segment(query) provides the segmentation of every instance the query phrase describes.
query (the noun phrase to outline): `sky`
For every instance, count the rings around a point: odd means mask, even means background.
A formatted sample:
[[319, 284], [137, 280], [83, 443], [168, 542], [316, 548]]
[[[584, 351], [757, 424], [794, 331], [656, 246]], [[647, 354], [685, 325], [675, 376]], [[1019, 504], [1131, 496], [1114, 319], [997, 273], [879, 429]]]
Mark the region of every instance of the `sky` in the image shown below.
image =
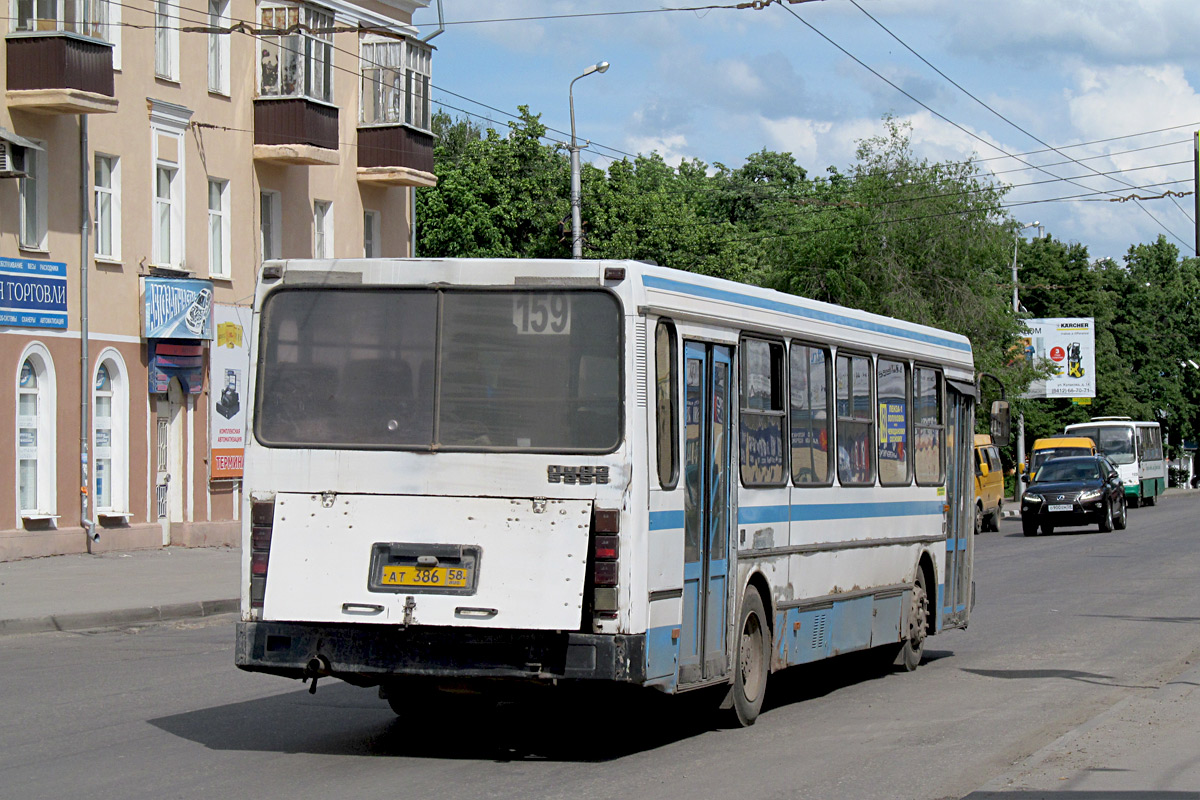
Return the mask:
[[[887, 114], [910, 124], [914, 153], [932, 161], [974, 159], [1011, 188], [1004, 202], [1015, 221], [1062, 241], [1086, 244], [1090, 257], [1121, 259], [1131, 246], [1164, 236], [1186, 255], [1195, 255], [1194, 136], [1200, 125], [1200, 1], [1186, 0], [776, 0], [763, 9], [663, 10], [739, 4], [726, 0], [443, 0], [445, 31], [433, 38], [433, 102], [454, 116], [503, 130], [525, 104], [552, 130], [548, 136], [564, 142], [570, 139], [569, 85], [590, 65], [607, 60], [609, 70], [574, 82], [576, 136], [592, 143], [583, 157], [602, 169], [615, 160], [656, 151], [672, 164], [691, 159], [737, 168], [749, 155], [764, 149], [789, 153], [812, 175], [852, 166], [858, 141], [883, 134]], [[422, 37], [438, 29], [437, 0], [413, 15]]]

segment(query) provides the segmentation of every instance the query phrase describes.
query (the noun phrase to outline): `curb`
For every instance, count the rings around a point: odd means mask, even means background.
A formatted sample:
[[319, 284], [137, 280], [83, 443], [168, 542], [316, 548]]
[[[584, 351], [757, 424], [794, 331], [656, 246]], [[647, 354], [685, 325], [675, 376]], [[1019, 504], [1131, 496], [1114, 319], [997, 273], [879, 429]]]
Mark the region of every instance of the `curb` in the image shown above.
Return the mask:
[[239, 608], [239, 598], [189, 602], [118, 610], [53, 615], [32, 618], [0, 620], [0, 636], [59, 631], [74, 631], [124, 626], [142, 623], [168, 621], [236, 612]]

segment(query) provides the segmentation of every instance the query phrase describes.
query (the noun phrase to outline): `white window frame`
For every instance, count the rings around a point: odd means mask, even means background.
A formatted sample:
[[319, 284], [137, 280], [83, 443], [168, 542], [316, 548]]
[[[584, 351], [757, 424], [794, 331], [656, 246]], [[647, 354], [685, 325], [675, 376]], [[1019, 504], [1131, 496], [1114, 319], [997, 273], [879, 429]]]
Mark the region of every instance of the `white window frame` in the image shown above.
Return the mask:
[[[208, 33], [208, 91], [228, 96], [230, 92], [230, 33]], [[208, 0], [208, 24], [210, 28], [229, 28], [231, 23], [230, 12], [230, 0]]]
[[[184, 270], [187, 256], [186, 239], [186, 207], [185, 134], [193, 113], [190, 109], [163, 101], [150, 99], [151, 166], [150, 187], [151, 226], [152, 231], [151, 264], [169, 269]], [[159, 169], [174, 170], [168, 195], [159, 197]], [[168, 213], [167, 242], [161, 241], [161, 226], [160, 213], [165, 209]], [[163, 144], [172, 140], [174, 145], [166, 152], [159, 149]]]
[[[107, 348], [99, 354], [93, 374], [92, 461], [96, 465], [91, 477], [94, 483], [95, 510], [98, 515], [126, 515], [129, 510], [128, 496], [129, 482], [129, 431], [130, 397], [128, 372], [121, 354], [113, 348]], [[108, 371], [110, 387], [107, 394], [110, 399], [110, 416], [108, 420], [109, 442], [108, 447], [102, 447], [97, 438], [97, 433], [105, 420], [97, 414], [98, 405], [95, 400], [100, 394], [97, 383], [102, 366]], [[106, 456], [109, 462], [109, 503], [101, 504], [101, 492], [95, 482], [100, 478], [99, 465]]]
[[[15, 500], [14, 506], [18, 511], [19, 517], [26, 519], [41, 519], [54, 516], [56, 507], [56, 378], [52, 359], [48, 349], [40, 342], [31, 342], [25, 349], [17, 363], [17, 373], [13, 378], [18, 398], [14, 414], [16, 425], [16, 478], [14, 482]], [[27, 427], [34, 426], [37, 439], [33, 454], [36, 459], [36, 508], [22, 507], [20, 483], [21, 461], [29, 456], [20, 445], [20, 430]], [[20, 415], [21, 373], [26, 361], [30, 362], [37, 380], [35, 414], [28, 418]]]
[[[153, 261], [155, 265], [178, 269], [182, 269], [182, 220], [180, 190], [181, 176], [178, 164], [160, 161], [155, 163], [154, 180], [154, 209], [152, 220], [154, 246], [153, 250]], [[166, 178], [166, 190], [164, 194], [163, 179]]]
[[363, 237], [363, 255], [367, 258], [376, 258], [382, 256], [381, 237], [381, 215], [379, 211], [364, 208], [363, 215], [364, 226]]
[[260, 190], [259, 201], [260, 255], [261, 261], [282, 258], [282, 242], [281, 229], [282, 223], [281, 204], [282, 194], [276, 190]]
[[408, 40], [387, 39], [366, 34], [360, 41], [360, 67], [361, 81], [360, 104], [360, 121], [364, 124], [406, 124], [425, 131], [431, 130], [430, 86], [432, 49], [426, 45]]
[[333, 83], [333, 33], [310, 33], [314, 29], [332, 28], [337, 22], [334, 10], [318, 6], [298, 3], [272, 3], [260, 6], [259, 17], [261, 28], [267, 30], [284, 30], [298, 24], [305, 26], [301, 32], [286, 34], [260, 34], [257, 39], [260, 54], [258, 73], [258, 91], [260, 97], [305, 97], [315, 100], [330, 103], [334, 102]]
[[[117, 156], [97, 152], [94, 156], [94, 205], [95, 235], [94, 254], [97, 259], [112, 261], [119, 261], [121, 257], [121, 188], [120, 181], [121, 159]], [[99, 166], [102, 159], [108, 163], [108, 184], [102, 183]], [[102, 232], [106, 222], [109, 229], [109, 245], [107, 251], [102, 248]]]
[[323, 200], [313, 200], [313, 258], [333, 258], [333, 215], [332, 202]]
[[[230, 245], [231, 227], [229, 181], [217, 178], [208, 178], [208, 257], [209, 273], [211, 277], [226, 279], [231, 278], [231, 249]], [[216, 192], [216, 208], [214, 208], [214, 188]]]
[[[75, 0], [68, 2], [61, 0], [12, 0], [12, 30], [18, 32], [31, 31], [44, 32], [55, 31], [68, 32], [108, 41], [106, 29], [110, 27], [111, 15], [116, 6], [107, 0]], [[80, 18], [81, 8], [85, 18]], [[69, 10], [71, 19], [66, 18]]]
[[153, 0], [155, 32], [155, 77], [177, 82], [179, 77], [179, 36], [178, 13], [171, 12], [178, 7], [170, 0]]
[[[25, 167], [26, 175], [18, 180], [19, 206], [19, 248], [26, 250], [46, 251], [48, 230], [48, 162], [46, 150], [25, 149]], [[36, 144], [45, 147], [45, 142], [31, 140]]]

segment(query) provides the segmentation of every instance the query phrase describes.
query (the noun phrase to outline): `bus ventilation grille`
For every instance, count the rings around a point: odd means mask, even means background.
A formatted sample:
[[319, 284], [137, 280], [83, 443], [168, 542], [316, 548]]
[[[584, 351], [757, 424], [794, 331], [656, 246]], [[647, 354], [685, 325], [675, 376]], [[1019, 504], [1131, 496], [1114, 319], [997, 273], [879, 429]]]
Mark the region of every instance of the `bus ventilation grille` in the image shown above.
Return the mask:
[[817, 650], [825, 648], [827, 636], [827, 615], [823, 613], [814, 615], [812, 623], [810, 648]]
[[648, 339], [645, 324], [640, 324], [635, 329], [635, 372], [637, 388], [637, 404], [639, 408], [646, 408], [648, 404]]

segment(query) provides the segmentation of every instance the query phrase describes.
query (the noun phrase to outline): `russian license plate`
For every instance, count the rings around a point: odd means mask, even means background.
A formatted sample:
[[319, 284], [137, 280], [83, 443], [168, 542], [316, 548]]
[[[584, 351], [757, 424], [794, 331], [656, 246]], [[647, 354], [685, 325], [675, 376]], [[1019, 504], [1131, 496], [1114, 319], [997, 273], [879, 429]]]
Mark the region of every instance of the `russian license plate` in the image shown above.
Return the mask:
[[384, 586], [404, 586], [434, 588], [465, 588], [469, 586], [470, 575], [468, 569], [457, 567], [431, 567], [384, 565], [382, 569], [380, 584]]
[[1073, 505], [1069, 504], [1053, 504], [1048, 506], [1048, 512], [1071, 512], [1073, 509]]

